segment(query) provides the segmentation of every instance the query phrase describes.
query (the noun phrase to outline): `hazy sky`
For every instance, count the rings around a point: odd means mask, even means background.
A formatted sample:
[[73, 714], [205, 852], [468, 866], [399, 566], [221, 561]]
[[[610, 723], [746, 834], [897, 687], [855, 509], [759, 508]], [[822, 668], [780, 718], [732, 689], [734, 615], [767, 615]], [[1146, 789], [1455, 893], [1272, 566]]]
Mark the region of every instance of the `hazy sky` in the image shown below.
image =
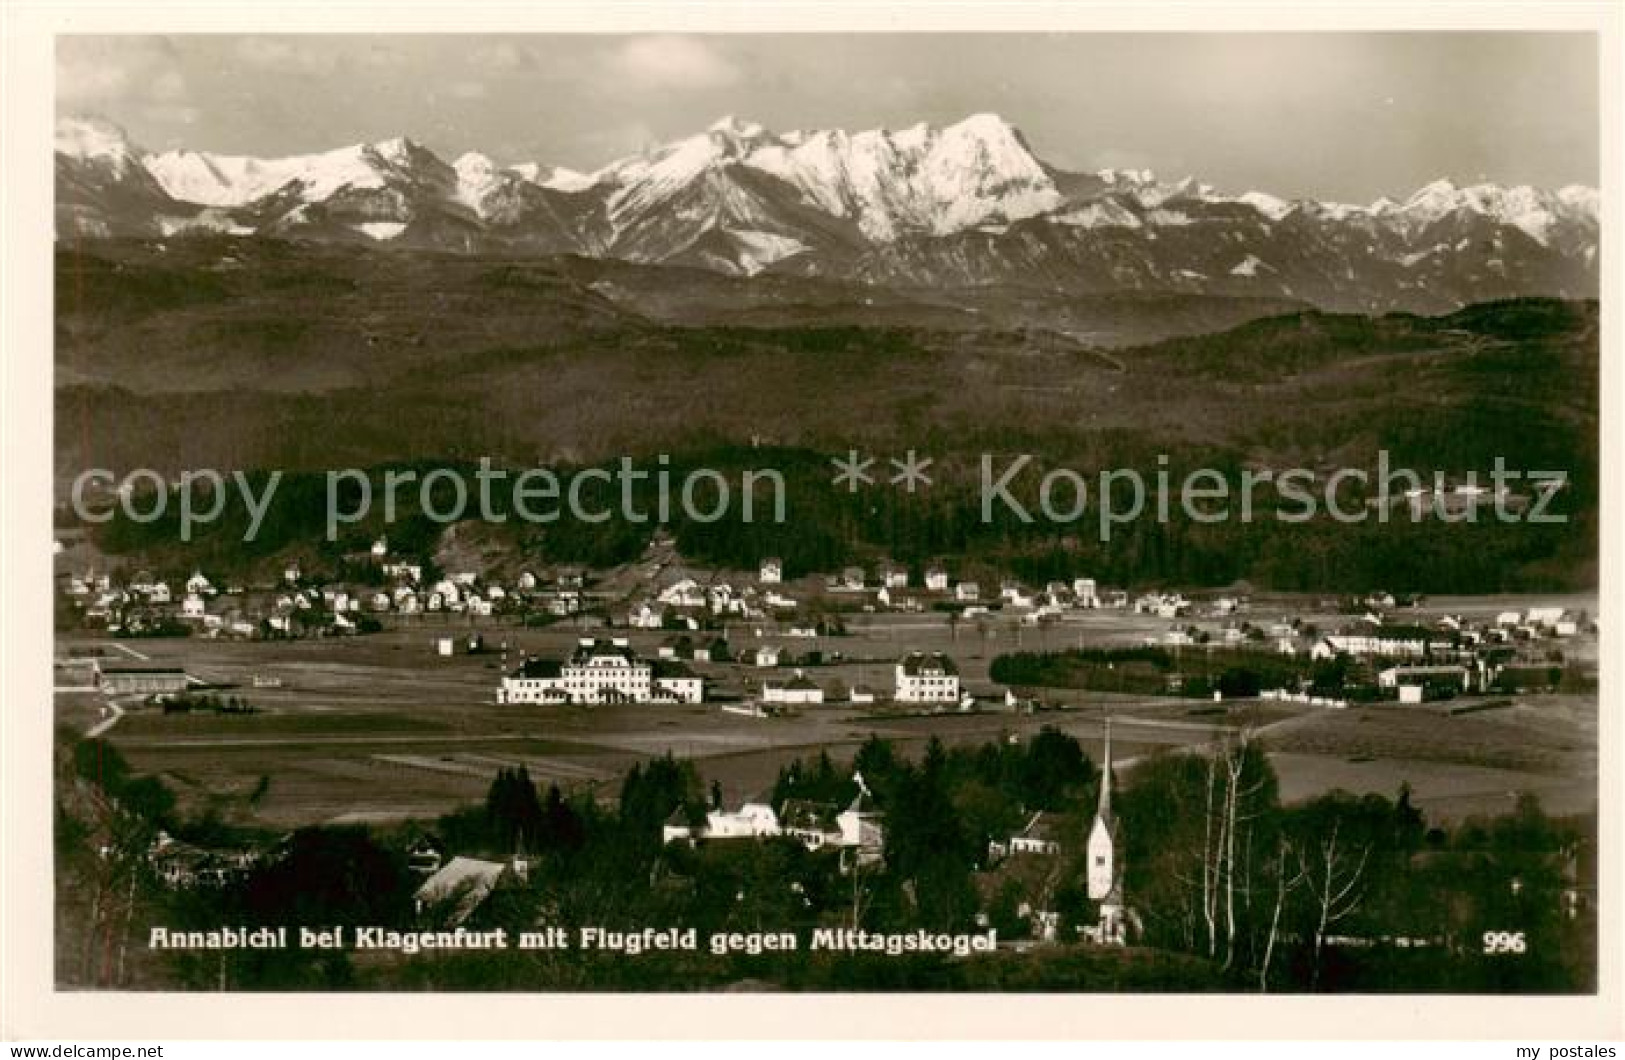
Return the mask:
[[229, 36], [61, 37], [58, 46], [58, 111], [110, 117], [150, 150], [172, 147], [267, 155], [304, 152], [406, 134], [451, 158], [476, 148], [504, 163], [535, 161], [588, 170], [646, 146], [693, 133], [730, 112], [776, 129], [900, 127], [994, 110], [1019, 127], [1041, 158], [1066, 168], [1149, 167], [1168, 179], [1192, 173], [1232, 193], [1255, 188], [1283, 195], [1361, 202], [1408, 192], [1436, 177], [1556, 186], [1598, 182], [1598, 76], [1595, 38], [1579, 34], [1327, 34], [511, 36]]

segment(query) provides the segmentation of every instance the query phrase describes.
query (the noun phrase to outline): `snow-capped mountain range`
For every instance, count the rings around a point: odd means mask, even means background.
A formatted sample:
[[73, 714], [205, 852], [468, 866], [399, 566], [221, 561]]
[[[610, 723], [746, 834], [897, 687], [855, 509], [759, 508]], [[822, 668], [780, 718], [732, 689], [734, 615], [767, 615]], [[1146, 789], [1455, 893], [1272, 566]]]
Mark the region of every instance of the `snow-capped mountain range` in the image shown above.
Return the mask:
[[1596, 296], [1599, 193], [1581, 185], [1555, 190], [1435, 181], [1405, 199], [1353, 205], [1282, 199], [1257, 190], [1231, 196], [1190, 178], [1169, 183], [1144, 170], [1063, 171], [1037, 158], [1015, 127], [996, 115], [978, 114], [942, 128], [922, 124], [899, 130], [770, 132], [761, 125], [726, 117], [703, 132], [586, 174], [543, 164], [501, 165], [473, 151], [449, 163], [406, 137], [287, 158], [261, 158], [179, 150], [148, 154], [113, 124], [89, 119], [63, 119], [56, 136], [58, 238], [206, 234], [354, 241], [389, 247], [511, 253], [574, 253], [751, 275], [767, 270], [899, 285], [1030, 284], [1076, 291], [1150, 290], [1295, 298], [1336, 309], [1435, 311], [1474, 301], [1521, 295]]

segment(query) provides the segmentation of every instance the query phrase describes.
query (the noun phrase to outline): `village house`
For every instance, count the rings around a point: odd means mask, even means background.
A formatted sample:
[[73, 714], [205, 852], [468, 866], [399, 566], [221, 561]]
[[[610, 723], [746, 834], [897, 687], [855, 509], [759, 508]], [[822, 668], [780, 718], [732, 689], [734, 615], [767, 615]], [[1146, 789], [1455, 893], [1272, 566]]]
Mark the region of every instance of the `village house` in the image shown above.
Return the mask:
[[663, 589], [656, 598], [660, 603], [679, 608], [700, 608], [706, 605], [706, 595], [697, 581], [691, 578], [684, 578]]
[[444, 852], [440, 843], [430, 836], [420, 836], [406, 848], [407, 866], [409, 871], [425, 877], [432, 876], [444, 866]]
[[924, 575], [924, 588], [930, 592], [946, 592], [949, 587], [949, 576], [947, 571], [942, 567], [934, 565], [926, 568]]
[[961, 694], [959, 672], [952, 659], [939, 652], [928, 653], [912, 652], [896, 664], [894, 700], [901, 703], [957, 703]]
[[159, 831], [147, 850], [147, 860], [158, 880], [171, 889], [207, 887], [223, 887], [241, 880], [259, 861], [259, 852], [249, 849], [210, 849], [175, 839], [164, 831]]
[[389, 563], [383, 564], [381, 568], [382, 573], [387, 577], [416, 584], [422, 580], [422, 565], [403, 561]]
[[1000, 598], [1009, 606], [1017, 608], [1030, 608], [1035, 606], [1035, 598], [1018, 582], [1008, 580], [1001, 583]]
[[1196, 639], [1190, 629], [1175, 626], [1169, 629], [1164, 633], [1160, 641], [1164, 646], [1175, 647], [1187, 647], [1196, 644]]
[[882, 587], [889, 589], [897, 589], [906, 588], [909, 583], [909, 573], [907, 568], [896, 564], [885, 564], [880, 568], [879, 576]]
[[978, 583], [973, 581], [962, 581], [955, 586], [954, 593], [956, 601], [960, 602], [971, 603], [977, 602], [980, 598], [980, 588]]
[[784, 680], [768, 680], [763, 682], [762, 691], [762, 702], [767, 703], [790, 705], [819, 705], [825, 702], [824, 690], [817, 682], [809, 678], [798, 669], [793, 676]]
[[764, 585], [773, 585], [780, 584], [783, 579], [783, 561], [776, 557], [769, 557], [762, 560], [760, 564], [758, 581]]
[[665, 624], [666, 610], [662, 607], [657, 607], [645, 601], [629, 612], [627, 622], [630, 627], [641, 629], [661, 629]]
[[1180, 594], [1147, 593], [1135, 600], [1134, 609], [1136, 613], [1150, 614], [1160, 618], [1169, 619], [1181, 617], [1189, 613], [1191, 604]]
[[787, 800], [778, 815], [782, 834], [797, 839], [809, 850], [816, 851], [830, 846], [843, 851], [843, 869], [877, 863], [883, 858], [884, 842], [883, 819], [861, 779], [855, 775], [860, 784], [860, 792], [845, 810], [838, 810], [834, 804], [797, 799]]
[[1060, 832], [1060, 821], [1055, 814], [1036, 811], [1029, 819], [1021, 831], [1009, 838], [1008, 853], [1015, 854], [1055, 855], [1061, 852]]

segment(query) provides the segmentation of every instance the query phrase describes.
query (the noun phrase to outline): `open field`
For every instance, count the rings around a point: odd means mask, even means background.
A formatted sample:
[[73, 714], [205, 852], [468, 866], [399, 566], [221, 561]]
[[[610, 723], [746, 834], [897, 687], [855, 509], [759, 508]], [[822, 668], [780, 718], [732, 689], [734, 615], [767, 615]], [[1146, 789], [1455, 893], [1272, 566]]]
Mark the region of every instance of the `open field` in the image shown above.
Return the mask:
[[[493, 698], [504, 656], [563, 654], [586, 629], [483, 625], [488, 653], [438, 656], [433, 641], [462, 627], [422, 626], [358, 638], [261, 643], [169, 638], [124, 643], [67, 635], [58, 642], [59, 657], [125, 659], [131, 647], [156, 665], [182, 665], [195, 677], [252, 703], [255, 714], [168, 714], [130, 701], [107, 733], [137, 769], [163, 776], [189, 810], [211, 809], [226, 819], [281, 828], [317, 822], [432, 816], [482, 797], [498, 768], [523, 763], [537, 780], [611, 797], [631, 764], [667, 752], [695, 759], [703, 776], [720, 781], [729, 799], [765, 792], [784, 763], [826, 748], [839, 762], [873, 733], [916, 755], [933, 735], [952, 745], [1025, 737], [1049, 724], [1070, 732], [1098, 759], [1108, 712], [1119, 768], [1155, 751], [1200, 746], [1246, 726], [1265, 742], [1281, 775], [1283, 797], [1292, 801], [1334, 788], [1391, 794], [1406, 781], [1429, 816], [1448, 819], [1507, 807], [1518, 791], [1535, 791], [1556, 811], [1583, 811], [1596, 803], [1597, 705], [1595, 697], [1527, 696], [1495, 709], [1452, 715], [1443, 705], [1324, 710], [1274, 703], [1231, 703], [1051, 690], [1042, 699], [1061, 708], [1021, 714], [1005, 709], [987, 673], [1000, 652], [1136, 643], [1167, 628], [1168, 621], [1118, 612], [1092, 612], [1047, 628], [1022, 627], [1005, 617], [952, 630], [939, 615], [853, 615], [848, 637], [793, 641], [739, 622], [729, 632], [736, 651], [760, 642], [841, 654], [844, 660], [809, 671], [822, 682], [890, 689], [892, 661], [906, 649], [944, 650], [958, 660], [968, 687], [989, 709], [925, 715], [837, 704], [770, 719], [726, 713], [720, 706], [499, 706]], [[82, 691], [78, 666], [58, 666], [57, 721], [83, 731], [103, 720], [100, 695]], [[759, 677], [787, 673], [729, 664], [699, 665], [718, 695], [735, 698]], [[1330, 620], [1286, 599], [1248, 614], [1255, 624], [1295, 613], [1318, 623]], [[1529, 600], [1429, 602], [1428, 611], [1528, 606]], [[631, 630], [633, 647], [651, 657], [664, 634]], [[255, 687], [255, 679], [280, 681], [279, 687]]]

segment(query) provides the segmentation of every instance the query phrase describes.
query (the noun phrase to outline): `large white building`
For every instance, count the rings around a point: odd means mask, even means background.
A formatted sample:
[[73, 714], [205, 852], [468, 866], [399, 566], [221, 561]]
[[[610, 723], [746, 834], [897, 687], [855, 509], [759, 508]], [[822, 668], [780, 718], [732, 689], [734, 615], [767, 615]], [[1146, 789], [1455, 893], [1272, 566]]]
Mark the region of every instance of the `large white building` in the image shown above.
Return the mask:
[[941, 653], [928, 653], [914, 652], [904, 657], [896, 666], [895, 701], [905, 703], [954, 703], [959, 701], [961, 693], [959, 672], [952, 659]]
[[703, 680], [681, 665], [663, 661], [656, 663], [640, 659], [625, 640], [582, 639], [566, 662], [530, 658], [503, 678], [498, 694], [498, 703], [561, 703], [584, 704], [669, 702], [696, 703], [703, 701]]

